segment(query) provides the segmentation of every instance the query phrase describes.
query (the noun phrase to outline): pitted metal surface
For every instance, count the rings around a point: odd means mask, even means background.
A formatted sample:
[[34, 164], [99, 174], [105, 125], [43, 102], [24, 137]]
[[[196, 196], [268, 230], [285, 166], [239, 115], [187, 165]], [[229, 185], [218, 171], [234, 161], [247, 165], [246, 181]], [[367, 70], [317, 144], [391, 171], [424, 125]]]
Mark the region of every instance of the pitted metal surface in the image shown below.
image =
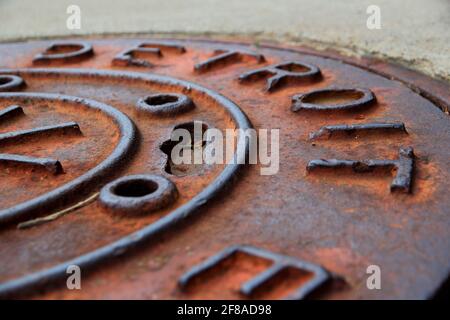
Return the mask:
[[[450, 270], [449, 203], [447, 192], [450, 186], [449, 155], [450, 124], [447, 112], [450, 99], [448, 85], [379, 61], [347, 60], [332, 53], [319, 53], [304, 49], [192, 40], [122, 39], [93, 39], [0, 44], [0, 257], [0, 297], [71, 298], [159, 298], [163, 299], [226, 298], [303, 298], [313, 293], [316, 298], [430, 298], [447, 278]], [[229, 164], [177, 166], [170, 160], [171, 134], [177, 128], [191, 129], [198, 122], [203, 128], [232, 129], [280, 129], [280, 171], [273, 175], [260, 175], [260, 165]], [[65, 287], [67, 265], [78, 264], [83, 271], [83, 289], [72, 291]], [[366, 289], [366, 268], [374, 263], [383, 269], [383, 290]], [[230, 247], [236, 252], [230, 260], [224, 256], [211, 265], [210, 259]], [[199, 270], [192, 290], [185, 290], [177, 282], [187, 283], [193, 270]], [[233, 150], [234, 158], [245, 159], [249, 142], [239, 135], [246, 148]], [[277, 258], [292, 264], [277, 264]], [[36, 65], [35, 57], [46, 56]]]

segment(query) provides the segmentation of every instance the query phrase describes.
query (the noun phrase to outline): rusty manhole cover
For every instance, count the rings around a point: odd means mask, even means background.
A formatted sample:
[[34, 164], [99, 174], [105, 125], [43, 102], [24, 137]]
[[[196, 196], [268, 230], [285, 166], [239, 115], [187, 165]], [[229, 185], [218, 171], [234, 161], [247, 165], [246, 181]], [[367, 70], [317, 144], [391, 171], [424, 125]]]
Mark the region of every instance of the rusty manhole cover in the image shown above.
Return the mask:
[[[333, 53], [319, 53], [305, 49], [194, 40], [90, 39], [82, 41], [38, 41], [0, 45], [0, 228], [0, 297], [77, 298], [243, 299], [260, 298], [430, 298], [446, 282], [450, 268], [449, 205], [450, 173], [448, 108], [450, 96], [447, 85], [392, 65], [371, 60], [346, 60]], [[279, 129], [279, 169], [273, 174], [260, 174], [267, 163], [243, 165], [238, 163], [180, 165], [171, 160], [172, 134], [179, 127], [194, 133], [197, 126], [201, 133], [210, 129]], [[244, 161], [253, 141], [236, 131], [230, 157]], [[65, 285], [69, 265], [78, 265], [82, 271], [82, 290], [68, 290]], [[366, 284], [368, 266], [377, 265], [382, 271], [382, 290], [369, 290]], [[190, 148], [206, 148], [203, 142]]]

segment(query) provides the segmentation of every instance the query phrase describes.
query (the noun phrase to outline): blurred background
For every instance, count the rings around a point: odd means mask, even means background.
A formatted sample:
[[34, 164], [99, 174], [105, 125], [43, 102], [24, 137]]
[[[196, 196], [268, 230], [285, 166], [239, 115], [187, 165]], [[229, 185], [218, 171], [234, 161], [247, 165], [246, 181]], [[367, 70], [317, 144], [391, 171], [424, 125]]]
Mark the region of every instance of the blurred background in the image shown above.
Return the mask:
[[[450, 0], [280, 0], [276, 1], [264, 0], [120, 0], [0, 0], [0, 41], [14, 41], [27, 39], [82, 35], [119, 33], [126, 34], [154, 34], [172, 36], [230, 37], [251, 39], [256, 42], [266, 40], [307, 45], [316, 49], [336, 49], [347, 55], [372, 55], [397, 62], [435, 77], [450, 81]], [[70, 29], [65, 25], [69, 15], [66, 8], [71, 5], [77, 5], [81, 12], [81, 29]], [[370, 29], [366, 26], [371, 14], [366, 11], [371, 4], [379, 7], [380, 28]]]

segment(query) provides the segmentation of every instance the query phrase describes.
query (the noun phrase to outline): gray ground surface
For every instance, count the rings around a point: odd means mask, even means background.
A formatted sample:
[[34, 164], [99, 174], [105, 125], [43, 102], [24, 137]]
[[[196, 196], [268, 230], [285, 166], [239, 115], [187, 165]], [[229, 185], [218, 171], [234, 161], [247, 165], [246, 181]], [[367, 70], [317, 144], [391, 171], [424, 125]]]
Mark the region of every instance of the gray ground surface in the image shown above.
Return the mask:
[[[237, 35], [254, 38], [256, 40], [274, 40], [308, 45], [320, 49], [331, 48], [338, 49], [344, 53], [361, 55], [368, 54], [391, 59], [433, 76], [450, 81], [450, 1], [446, 0], [285, 0], [278, 1], [260, 0], [138, 0], [131, 1], [102, 0], [0, 0], [0, 20], [2, 24], [0, 31], [0, 41], [20, 40], [28, 38], [66, 36], [74, 34], [133, 33], [156, 33], [182, 35]], [[78, 4], [82, 12], [82, 29], [75, 32], [66, 28], [66, 9], [69, 4]], [[371, 4], [378, 5], [381, 9], [382, 30], [368, 30], [366, 26], [366, 7]]]

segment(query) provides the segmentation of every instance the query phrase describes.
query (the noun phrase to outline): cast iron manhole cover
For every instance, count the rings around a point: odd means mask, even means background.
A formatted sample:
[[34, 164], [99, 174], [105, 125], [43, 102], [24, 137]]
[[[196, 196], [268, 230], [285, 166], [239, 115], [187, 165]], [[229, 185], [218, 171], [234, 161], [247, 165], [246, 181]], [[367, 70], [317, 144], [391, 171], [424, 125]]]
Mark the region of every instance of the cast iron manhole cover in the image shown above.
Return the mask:
[[[450, 174], [448, 106], [450, 97], [448, 85], [395, 66], [371, 60], [347, 60], [333, 53], [318, 53], [307, 49], [193, 40], [125, 39], [90, 39], [67, 41], [38, 41], [0, 45], [0, 297], [78, 298], [243, 299], [262, 298], [430, 298], [447, 280], [450, 268], [449, 204]], [[259, 133], [279, 128], [279, 161], [245, 165], [231, 161], [221, 164], [176, 164], [170, 156], [175, 147], [171, 134], [181, 127], [194, 135], [197, 127], [200, 131], [255, 128]], [[253, 142], [240, 131], [232, 137], [231, 159], [245, 160]], [[74, 264], [82, 269], [82, 290], [66, 289], [67, 268]], [[370, 290], [366, 284], [368, 267], [376, 265], [382, 271], [382, 290]], [[207, 141], [192, 144], [185, 150], [206, 149]], [[270, 140], [268, 153], [276, 153], [276, 140]], [[271, 164], [276, 170], [270, 174], [260, 174]]]

